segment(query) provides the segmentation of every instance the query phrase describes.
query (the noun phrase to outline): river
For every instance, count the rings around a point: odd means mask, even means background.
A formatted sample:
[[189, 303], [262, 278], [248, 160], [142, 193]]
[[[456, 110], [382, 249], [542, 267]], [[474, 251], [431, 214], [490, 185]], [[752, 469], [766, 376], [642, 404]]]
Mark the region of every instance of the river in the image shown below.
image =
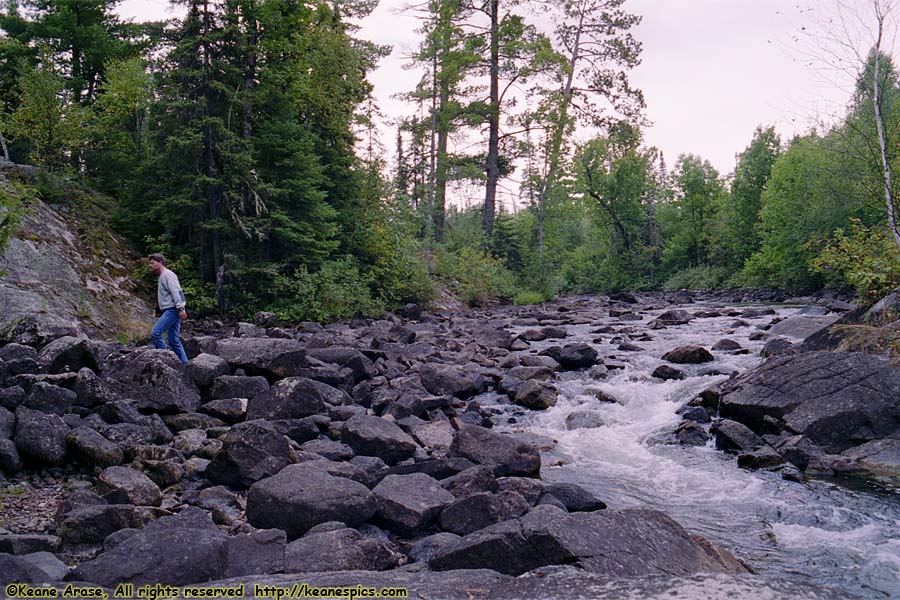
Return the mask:
[[[503, 412], [496, 420], [501, 429], [528, 432], [556, 440], [555, 448], [544, 455], [543, 480], [550, 482], [572, 482], [582, 485], [613, 508], [648, 507], [668, 513], [690, 531], [699, 533], [735, 553], [758, 573], [804, 582], [829, 584], [864, 598], [900, 598], [900, 490], [872, 483], [810, 479], [803, 483], [787, 481], [774, 472], [740, 470], [734, 456], [715, 450], [711, 443], [704, 447], [685, 447], [659, 442], [682, 420], [675, 411], [704, 389], [727, 378], [727, 374], [709, 374], [710, 369], [725, 373], [748, 370], [761, 362], [759, 352], [765, 342], [748, 340], [758, 325], [770, 322], [776, 315], [745, 320], [751, 325], [733, 328], [734, 316], [693, 319], [689, 324], [658, 330], [647, 329], [650, 321], [661, 309], [640, 321], [623, 321], [611, 317], [598, 318], [588, 325], [567, 325], [568, 338], [533, 342], [525, 353], [534, 353], [550, 346], [579, 342], [589, 343], [604, 357], [614, 356], [625, 368], [610, 371], [606, 379], [592, 379], [586, 372], [563, 374], [557, 405], [545, 411], [529, 411], [498, 403], [494, 409]], [[663, 381], [650, 377], [665, 351], [692, 343], [708, 348], [724, 337], [738, 341], [750, 354], [715, 353], [715, 363], [679, 366], [689, 375], [682, 381]], [[597, 410], [605, 425], [596, 428], [566, 430], [566, 417], [575, 410]], [[628, 336], [590, 333], [604, 323], [636, 330]], [[642, 351], [628, 352], [617, 350], [621, 337], [642, 347]], [[801, 307], [774, 306], [778, 317], [797, 315]], [[616, 403], [600, 402], [591, 393], [598, 389], [618, 399]], [[692, 312], [723, 307], [698, 303], [679, 307]], [[637, 340], [646, 332], [653, 340]], [[518, 334], [529, 327], [517, 327], [512, 329]]]

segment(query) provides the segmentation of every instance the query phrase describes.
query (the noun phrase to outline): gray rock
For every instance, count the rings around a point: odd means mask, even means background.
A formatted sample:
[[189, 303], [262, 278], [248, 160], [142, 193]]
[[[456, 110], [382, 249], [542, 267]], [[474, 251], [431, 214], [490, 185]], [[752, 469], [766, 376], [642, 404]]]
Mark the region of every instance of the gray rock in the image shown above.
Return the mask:
[[355, 383], [374, 377], [377, 373], [373, 362], [358, 350], [353, 348], [343, 347], [329, 347], [325, 348], [317, 348], [307, 350], [307, 356], [323, 362], [332, 364], [351, 369]]
[[462, 398], [471, 397], [480, 391], [475, 380], [463, 368], [455, 366], [427, 363], [420, 367], [419, 374], [422, 384], [429, 393], [436, 395], [450, 395]]
[[226, 399], [220, 399], [211, 401], [201, 406], [199, 411], [232, 424], [242, 421], [246, 416], [249, 401], [245, 398], [230, 398]]
[[88, 368], [96, 372], [100, 372], [100, 359], [97, 353], [95, 345], [85, 336], [64, 336], [53, 341], [42, 348], [37, 358], [38, 362], [50, 373], [60, 373], [65, 371], [76, 372], [83, 368]]
[[880, 300], [863, 314], [862, 319], [864, 322], [875, 326], [887, 324], [900, 319], [900, 293], [894, 291]]
[[[305, 345], [299, 341], [287, 339], [259, 338], [243, 337], [219, 340], [217, 344], [218, 354], [227, 361], [233, 370], [242, 369], [251, 375], [259, 375], [278, 378], [290, 377], [294, 375], [296, 370], [307, 366]], [[236, 397], [248, 397], [239, 395]]]
[[88, 368], [82, 368], [77, 372], [77, 376], [74, 384], [72, 388], [76, 395], [75, 406], [92, 407], [117, 400], [117, 393], [106, 380], [100, 378], [95, 372]]
[[269, 389], [252, 398], [248, 405], [247, 420], [264, 419], [270, 420], [279, 419], [293, 419], [307, 417], [325, 411], [326, 404], [344, 404], [346, 394], [337, 389], [317, 381], [301, 377], [291, 377], [279, 381]]
[[53, 582], [61, 582], [70, 572], [69, 567], [53, 554], [46, 551], [39, 551], [32, 553], [23, 555], [20, 557], [38, 568], [47, 574], [47, 579], [44, 581]]
[[15, 441], [16, 447], [21, 456], [26, 459], [31, 459], [43, 464], [52, 465], [62, 464], [66, 460], [67, 451], [66, 438], [69, 428], [61, 417], [55, 414], [49, 414], [18, 406], [16, 410], [16, 428]]
[[294, 573], [364, 570], [369, 571], [382, 571], [394, 568], [399, 564], [402, 556], [399, 552], [395, 551], [389, 542], [364, 536], [357, 530], [345, 528], [327, 532], [311, 533], [289, 544], [285, 550], [284, 572]]
[[7, 554], [0, 554], [0, 585], [5, 586], [16, 583], [29, 584], [39, 584], [53, 581], [50, 575], [33, 562], [22, 556], [15, 556]]
[[389, 529], [405, 536], [411, 537], [428, 527], [446, 505], [454, 501], [454, 495], [442, 488], [438, 481], [420, 472], [407, 475], [388, 475], [371, 491], [376, 500], [377, 515]]
[[60, 536], [66, 544], [85, 544], [102, 542], [110, 534], [121, 529], [141, 527], [142, 522], [139, 512], [131, 505], [90, 505], [77, 508], [67, 512], [63, 517], [60, 526]]
[[823, 316], [817, 315], [797, 315], [783, 320], [772, 326], [768, 331], [771, 335], [780, 336], [784, 336], [798, 340], [803, 340], [830, 325], [839, 319], [838, 315]]
[[6, 409], [7, 408], [0, 407], [0, 439], [12, 439], [15, 431], [15, 414]]
[[211, 399], [217, 400], [233, 398], [252, 398], [264, 392], [270, 388], [269, 384], [265, 377], [259, 376], [242, 376], [220, 375], [214, 379], [210, 392]]
[[203, 490], [186, 492], [182, 498], [185, 503], [206, 510], [210, 511], [214, 522], [218, 524], [231, 524], [239, 520], [244, 509], [243, 501], [234, 493], [223, 486], [214, 486]]
[[491, 468], [487, 466], [474, 466], [441, 481], [441, 486], [448, 491], [457, 499], [464, 498], [471, 495], [483, 492], [495, 492], [499, 491], [499, 485], [495, 477]]
[[796, 352], [793, 344], [788, 340], [784, 338], [775, 338], [766, 342], [766, 343], [760, 352], [760, 356], [765, 357], [769, 357], [787, 355]]
[[548, 485], [544, 488], [545, 494], [551, 495], [560, 501], [569, 512], [588, 512], [607, 508], [606, 504], [597, 498], [591, 493], [579, 485], [572, 483], [556, 483]]
[[682, 380], [686, 378], [686, 374], [682, 371], [668, 365], [659, 365], [653, 372], [651, 376], [658, 379], [667, 380]]
[[112, 504], [129, 504], [139, 506], [160, 506], [162, 497], [159, 487], [143, 474], [135, 469], [119, 466], [113, 466], [105, 469], [100, 473], [97, 479], [97, 488], [99, 493], [103, 494], [105, 499]]
[[456, 544], [437, 554], [429, 563], [435, 570], [463, 568], [476, 562], [507, 574], [518, 575], [539, 567], [557, 564], [576, 564], [588, 571], [616, 577], [627, 577], [652, 574], [663, 575], [683, 575], [701, 572], [747, 572], [736, 560], [711, 545], [707, 542], [701, 543], [661, 512], [642, 509], [610, 510], [569, 514], [552, 507], [538, 507], [519, 519], [501, 523], [464, 537]]
[[255, 420], [235, 425], [222, 439], [223, 445], [205, 471], [205, 475], [211, 482], [243, 490], [258, 481], [276, 474], [291, 463], [291, 450], [287, 439], [276, 431], [273, 425], [265, 421]]
[[197, 386], [204, 388], [210, 386], [217, 377], [230, 374], [230, 368], [227, 362], [222, 358], [215, 355], [202, 353], [191, 359], [185, 368], [188, 375]]
[[699, 346], [689, 345], [676, 348], [664, 354], [662, 359], [676, 364], [697, 364], [714, 361], [714, 357], [708, 350]]
[[738, 454], [738, 467], [750, 470], [763, 469], [769, 469], [783, 464], [784, 460], [778, 452], [769, 446], [764, 446], [752, 451]]
[[54, 552], [58, 550], [60, 545], [60, 538], [54, 535], [32, 534], [4, 534], [0, 536], [0, 553], [19, 555], [24, 555], [39, 552]]
[[469, 534], [501, 522], [520, 517], [528, 511], [530, 505], [519, 493], [506, 491], [495, 494], [487, 492], [471, 494], [452, 502], [441, 512], [439, 522], [443, 530], [462, 536]]
[[460, 536], [447, 532], [440, 532], [417, 540], [410, 548], [408, 555], [411, 562], [419, 562], [426, 563], [438, 552], [444, 548], [459, 541]]
[[765, 442], [750, 429], [741, 423], [728, 419], [724, 419], [713, 425], [711, 431], [715, 434], [716, 446], [718, 449], [730, 452], [752, 452], [764, 446]]
[[498, 434], [479, 426], [467, 425], [459, 429], [451, 446], [451, 455], [466, 458], [477, 464], [491, 466], [496, 476], [517, 475], [533, 476], [539, 473], [541, 464], [540, 453], [532, 445], [512, 435]]
[[121, 448], [90, 427], [82, 426], [70, 430], [65, 439], [71, 455], [74, 459], [84, 464], [91, 466], [107, 467], [121, 464], [124, 459], [124, 454]]
[[15, 474], [19, 472], [24, 468], [24, 464], [15, 444], [12, 440], [0, 438], [0, 470], [9, 475]]
[[718, 341], [712, 346], [712, 350], [717, 351], [731, 351], [743, 349], [739, 343], [734, 340], [726, 338]]
[[900, 439], [885, 439], [883, 440], [874, 440], [844, 451], [843, 455], [856, 461], [869, 472], [877, 476], [900, 477]]
[[299, 444], [317, 438], [320, 432], [319, 426], [317, 424], [317, 416], [300, 419], [292, 419], [276, 420], [272, 422], [273, 425], [278, 432]]
[[566, 416], [565, 423], [566, 430], [586, 429], [597, 428], [606, 426], [607, 422], [603, 414], [597, 411], [587, 410], [576, 410]]
[[206, 512], [195, 508], [188, 508], [175, 516], [162, 518], [147, 525], [138, 533], [128, 538], [91, 560], [80, 563], [74, 571], [74, 577], [78, 580], [99, 584], [110, 588], [120, 583], [132, 583], [137, 586], [162, 582], [168, 585], [177, 586], [207, 582], [224, 577], [227, 555], [227, 537], [218, 530]]
[[26, 396], [25, 390], [19, 385], [5, 388], [0, 388], [0, 406], [8, 410], [13, 411], [23, 402]]
[[364, 523], [375, 514], [375, 500], [367, 487], [357, 482], [345, 478], [332, 476], [316, 466], [300, 464], [286, 467], [276, 475], [257, 482], [250, 489], [247, 499], [247, 519], [254, 527], [283, 529], [292, 538], [298, 537], [315, 525], [330, 521], [340, 521], [351, 527]]
[[240, 535], [228, 538], [226, 545], [226, 561], [224, 571], [224, 577], [228, 578], [233, 577], [279, 573], [284, 571], [285, 561], [286, 535], [284, 531], [273, 529], [255, 531], [245, 535]]
[[76, 394], [71, 390], [54, 385], [41, 381], [34, 383], [31, 389], [22, 405], [27, 408], [41, 412], [62, 415], [74, 404], [77, 398]]
[[561, 348], [558, 358], [556, 359], [563, 368], [568, 370], [585, 368], [593, 366], [597, 361], [597, 351], [587, 344], [582, 343], [566, 344]]
[[527, 381], [519, 388], [515, 395], [515, 402], [520, 405], [533, 410], [544, 410], [556, 405], [557, 399], [557, 390], [553, 385], [548, 383], [532, 379]]
[[896, 412], [896, 398], [900, 396], [900, 373], [881, 359], [867, 354], [849, 353], [811, 352], [772, 359], [757, 369], [730, 381], [721, 398], [720, 412], [723, 417], [741, 422], [757, 433], [764, 433], [770, 427], [769, 420], [780, 423], [791, 432], [802, 436], [831, 453], [838, 453], [871, 440], [893, 437], [900, 429], [900, 419]]
[[112, 376], [127, 392], [129, 397], [134, 398], [136, 408], [143, 411], [165, 413], [195, 412], [201, 401], [197, 388], [186, 374], [183, 366], [172, 351], [155, 349], [137, 352], [127, 355], [114, 363], [111, 367]]
[[354, 452], [352, 448], [346, 444], [332, 440], [320, 439], [317, 439], [306, 442], [300, 446], [302, 451], [315, 453], [331, 461], [347, 461], [354, 457]]
[[414, 440], [396, 425], [380, 417], [357, 415], [345, 422], [341, 430], [341, 441], [348, 445], [358, 454], [379, 457], [389, 465], [393, 465], [414, 455], [418, 447]]

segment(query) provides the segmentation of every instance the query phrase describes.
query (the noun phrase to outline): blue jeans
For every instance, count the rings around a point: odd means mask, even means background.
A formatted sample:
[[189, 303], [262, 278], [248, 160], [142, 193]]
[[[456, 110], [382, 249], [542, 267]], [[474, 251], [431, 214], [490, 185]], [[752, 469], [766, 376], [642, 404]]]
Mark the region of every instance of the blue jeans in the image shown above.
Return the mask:
[[168, 346], [177, 356], [183, 364], [187, 364], [188, 360], [184, 349], [180, 339], [180, 334], [181, 322], [177, 308], [172, 307], [164, 310], [161, 316], [153, 328], [151, 336], [155, 348], [160, 349], [166, 349], [167, 347], [163, 340], [163, 334], [165, 331], [168, 342]]

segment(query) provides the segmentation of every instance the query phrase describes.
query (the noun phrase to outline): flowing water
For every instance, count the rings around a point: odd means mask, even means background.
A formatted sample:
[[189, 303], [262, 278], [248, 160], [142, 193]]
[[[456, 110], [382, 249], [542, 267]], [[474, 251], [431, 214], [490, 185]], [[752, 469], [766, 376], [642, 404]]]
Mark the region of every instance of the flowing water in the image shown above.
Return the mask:
[[[515, 412], [515, 424], [503, 425], [505, 417], [497, 418], [501, 428], [532, 432], [559, 442], [544, 458], [543, 479], [550, 482], [572, 482], [582, 485], [613, 508], [644, 507], [662, 510], [687, 528], [731, 550], [761, 574], [833, 585], [864, 598], [900, 598], [900, 490], [868, 484], [811, 479], [804, 483], [786, 481], [774, 472], [741, 470], [732, 456], [707, 447], [685, 447], [659, 442], [682, 420], [675, 411], [708, 386], [727, 379], [726, 375], [708, 374], [711, 368], [721, 372], [744, 371], [760, 363], [759, 352], [764, 342], [748, 340], [758, 324], [768, 323], [774, 316], [747, 320], [751, 326], [732, 328], [735, 317], [696, 318], [687, 325], [647, 331], [648, 317], [635, 323], [609, 318], [604, 321], [619, 328], [634, 327], [638, 336], [646, 331], [652, 341], [633, 341], [644, 349], [639, 352], [619, 352], [615, 334], [592, 334], [599, 324], [568, 326], [568, 338], [531, 343], [529, 354], [552, 345], [577, 342], [591, 343], [604, 358], [613, 355], [625, 368], [610, 371], [606, 379], [592, 379], [586, 372], [556, 384], [560, 394], [557, 406], [545, 411], [521, 411], [507, 406], [503, 410]], [[667, 350], [692, 343], [709, 348], [724, 336], [738, 342], [751, 353], [740, 355], [717, 352], [714, 364], [680, 366], [689, 376], [684, 380], [663, 382], [650, 376]], [[566, 430], [566, 417], [575, 410], [595, 410], [606, 424], [598, 428]], [[615, 397], [619, 403], [600, 402], [590, 392], [599, 389]], [[778, 316], [792, 316], [799, 308], [777, 307]], [[710, 306], [695, 304], [683, 308], [693, 312]]]

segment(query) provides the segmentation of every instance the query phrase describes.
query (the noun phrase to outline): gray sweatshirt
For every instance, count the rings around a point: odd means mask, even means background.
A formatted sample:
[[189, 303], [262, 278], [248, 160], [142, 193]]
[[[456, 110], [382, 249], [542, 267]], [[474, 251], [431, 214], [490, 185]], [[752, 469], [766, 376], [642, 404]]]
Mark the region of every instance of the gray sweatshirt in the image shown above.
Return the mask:
[[181, 308], [185, 307], [186, 303], [185, 297], [176, 274], [170, 270], [164, 268], [158, 279], [158, 305], [161, 310], [165, 310], [172, 307]]

